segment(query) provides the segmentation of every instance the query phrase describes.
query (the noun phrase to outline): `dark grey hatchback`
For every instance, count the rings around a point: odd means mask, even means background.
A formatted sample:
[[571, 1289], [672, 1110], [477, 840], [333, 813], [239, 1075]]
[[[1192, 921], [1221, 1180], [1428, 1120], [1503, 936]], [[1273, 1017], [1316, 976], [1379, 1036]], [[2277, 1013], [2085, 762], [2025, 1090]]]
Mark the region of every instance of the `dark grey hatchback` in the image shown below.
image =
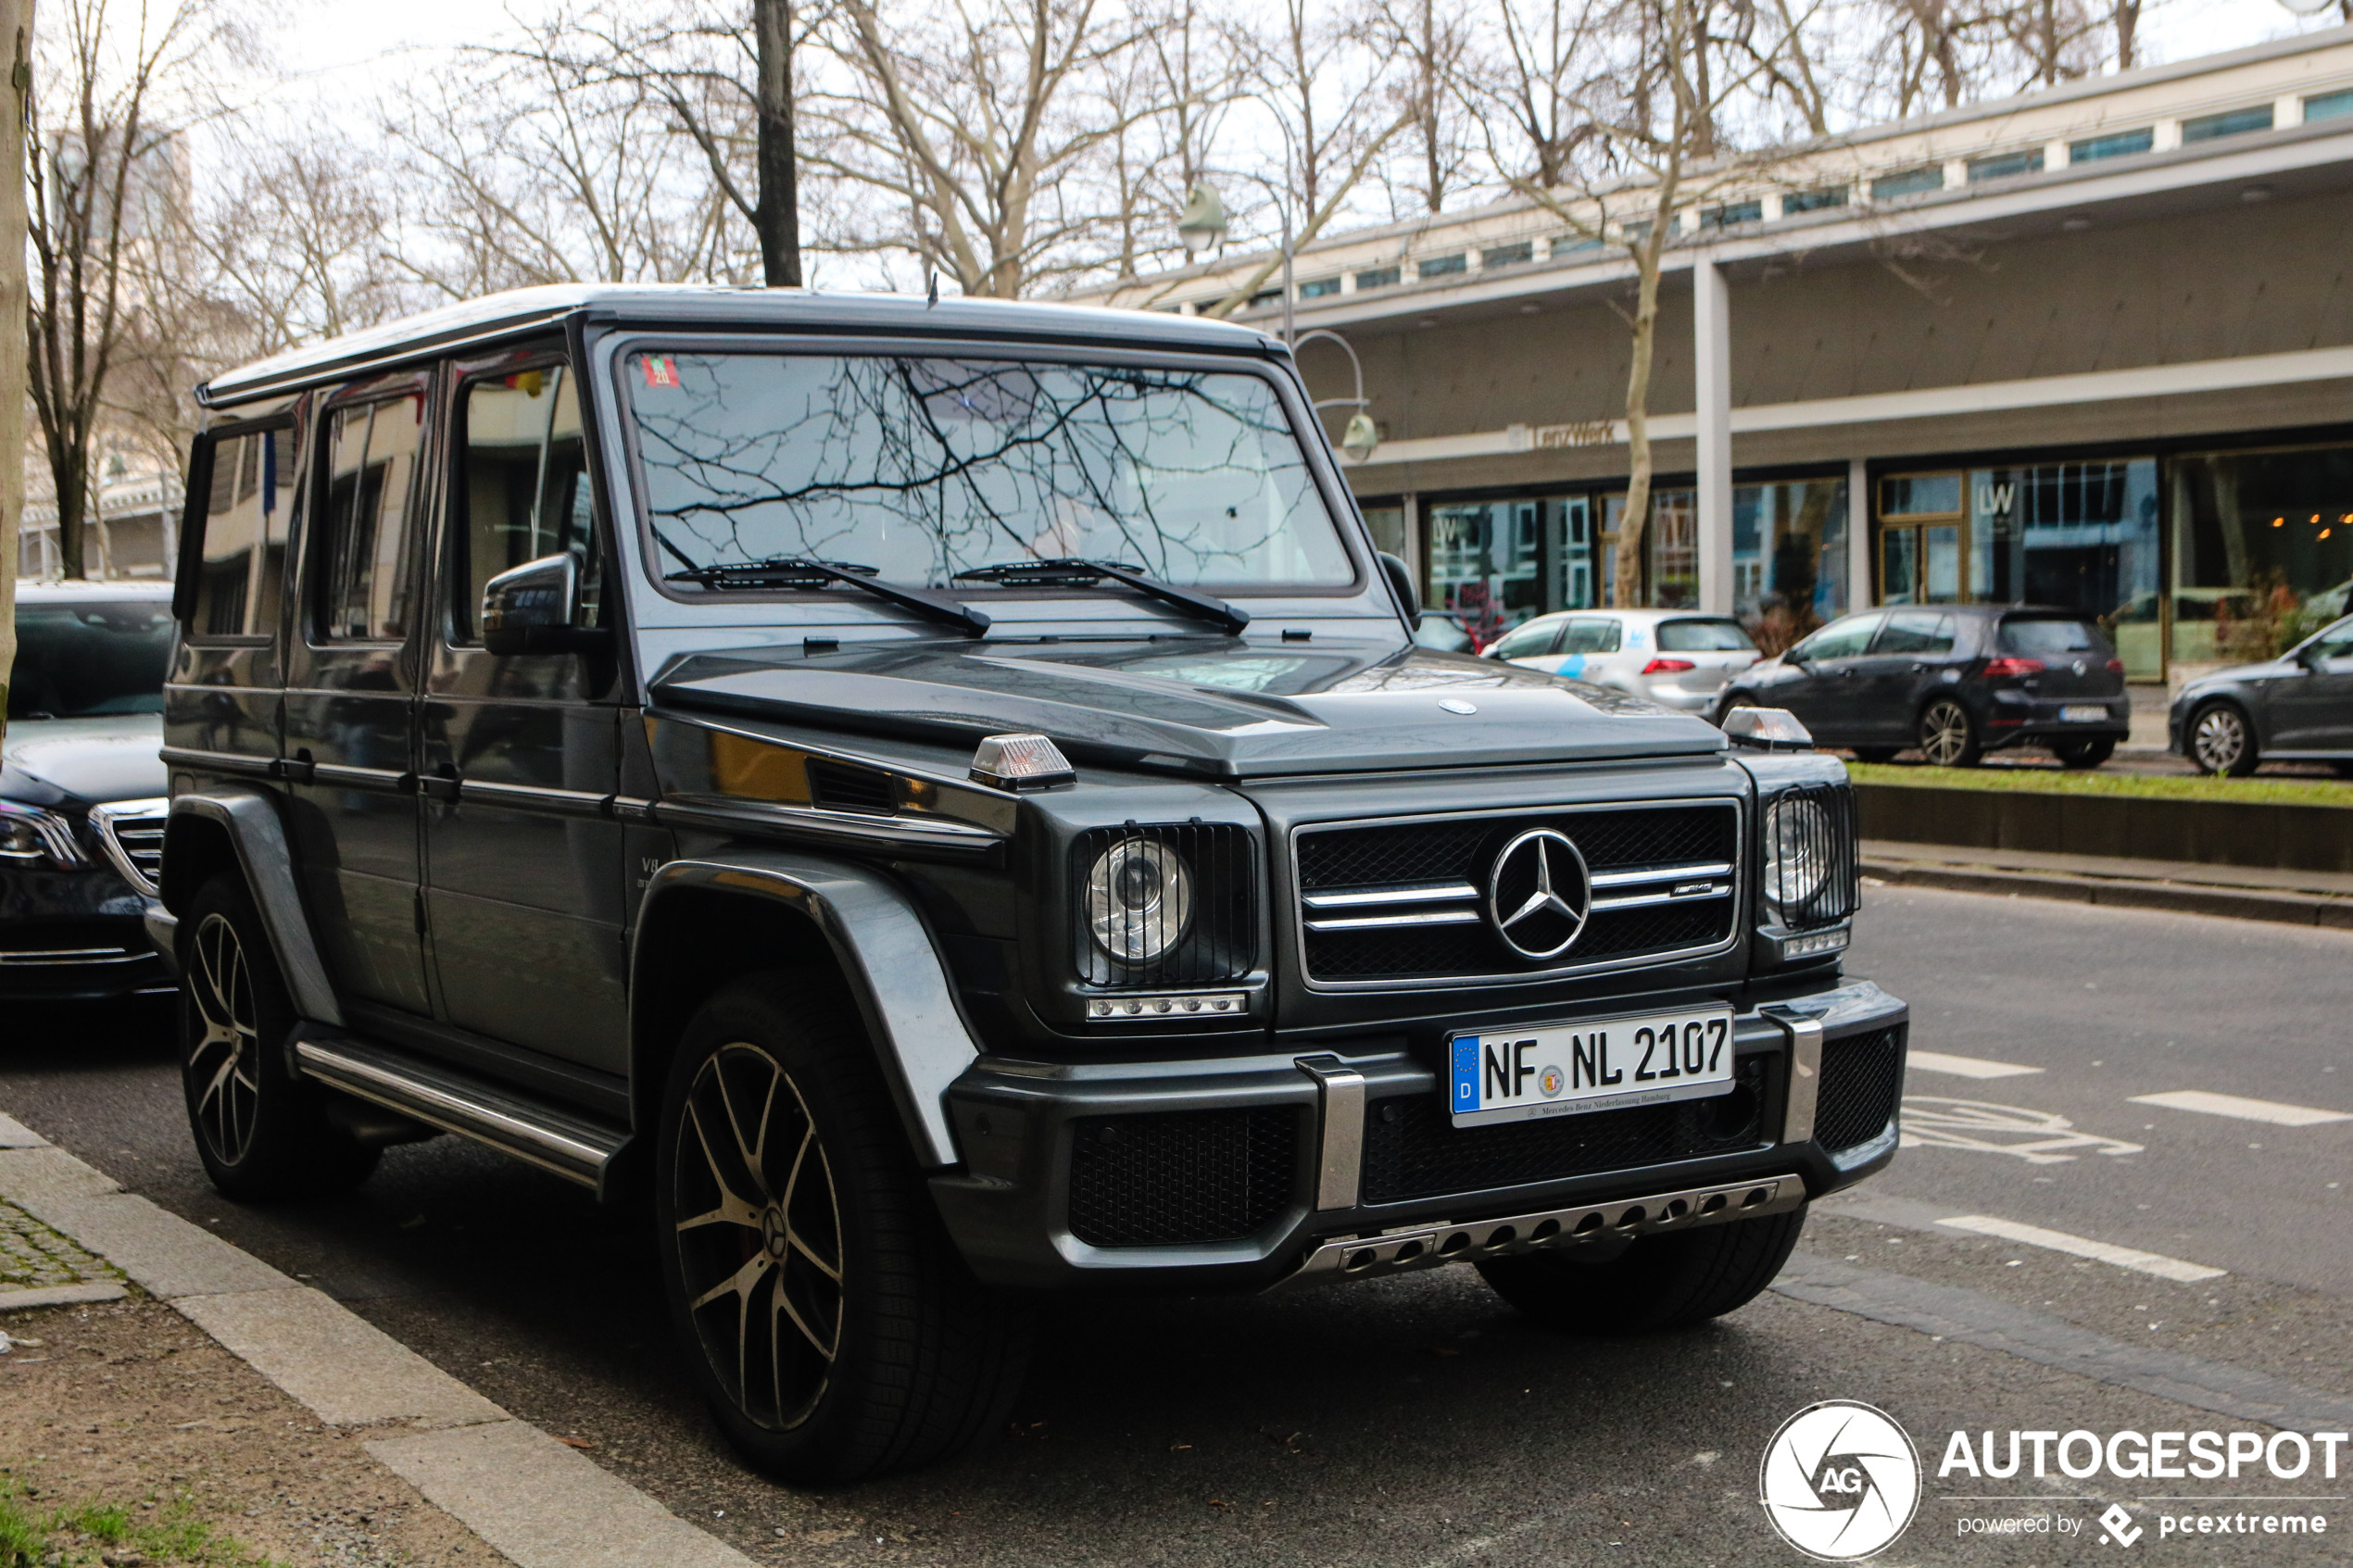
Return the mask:
[[240, 1199], [313, 1195], [364, 1179], [385, 1144], [450, 1131], [612, 1197], [646, 1197], [683, 1361], [732, 1441], [787, 1477], [836, 1481], [941, 1456], [992, 1424], [1017, 1389], [1032, 1291], [1267, 1291], [1466, 1261], [1514, 1306], [1561, 1330], [1671, 1329], [1739, 1308], [1781, 1268], [1810, 1203], [1892, 1159], [1907, 1029], [1902, 1002], [1840, 972], [1857, 897], [1854, 794], [1838, 759], [1551, 676], [1417, 646], [1411, 580], [1374, 549], [1285, 346], [1256, 331], [1149, 313], [758, 290], [556, 288], [493, 298], [222, 376], [194, 457], [164, 754], [173, 777], [163, 884], [184, 972], [185, 1098], [214, 1183]]
[[2123, 664], [2095, 623], [2077, 612], [2031, 607], [1898, 608], [1860, 613], [1833, 621], [1776, 659], [1752, 666], [1728, 685], [1715, 717], [1741, 705], [1782, 707], [1796, 714], [1820, 744], [1850, 748], [1864, 761], [1884, 761], [1914, 746], [1934, 766], [1970, 766], [1989, 750], [2023, 744], [2045, 745], [2070, 768], [2092, 768], [2106, 761], [2131, 727]]

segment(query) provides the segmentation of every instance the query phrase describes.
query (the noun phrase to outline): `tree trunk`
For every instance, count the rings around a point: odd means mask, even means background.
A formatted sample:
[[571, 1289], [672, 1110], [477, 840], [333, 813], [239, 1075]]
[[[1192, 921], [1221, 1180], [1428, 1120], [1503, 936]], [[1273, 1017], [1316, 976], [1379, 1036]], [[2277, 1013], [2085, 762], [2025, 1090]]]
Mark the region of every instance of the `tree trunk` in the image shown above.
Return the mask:
[[[7, 60], [9, 86], [0, 114], [0, 321], [21, 322], [27, 320], [25, 152], [23, 129], [29, 94], [34, 0], [0, 0], [0, 56]], [[23, 354], [0, 354], [0, 734], [5, 734], [7, 687], [16, 653], [14, 584], [21, 564], [20, 525], [24, 500], [23, 481], [28, 363]]]
[[1626, 405], [1629, 449], [1629, 474], [1625, 510], [1620, 520], [1616, 547], [1612, 606], [1620, 609], [1642, 605], [1642, 545], [1647, 523], [1654, 464], [1647, 422], [1647, 404], [1655, 357], [1660, 264], [1671, 207], [1664, 201], [1637, 253], [1638, 292], [1632, 329], [1630, 362]]
[[799, 287], [802, 282], [798, 225], [791, 48], [791, 12], [789, 0], [752, 0], [757, 40], [757, 186], [756, 220], [766, 287]]

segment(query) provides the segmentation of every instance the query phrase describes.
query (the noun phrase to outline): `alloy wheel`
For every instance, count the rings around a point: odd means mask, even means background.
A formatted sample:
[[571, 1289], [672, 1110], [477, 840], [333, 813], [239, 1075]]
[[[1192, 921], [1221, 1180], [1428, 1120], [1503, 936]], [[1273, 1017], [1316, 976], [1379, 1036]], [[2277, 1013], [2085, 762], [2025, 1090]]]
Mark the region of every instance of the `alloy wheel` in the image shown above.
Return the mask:
[[844, 1264], [838, 1196], [824, 1146], [799, 1090], [774, 1058], [756, 1046], [737, 1042], [718, 1048], [701, 1066], [681, 1109], [675, 1178], [675, 1238], [691, 1317], [712, 1371], [743, 1417], [765, 1430], [789, 1430], [810, 1418], [826, 1390], [840, 1347], [844, 1312]]
[[202, 1034], [189, 1045], [189, 1081], [199, 1085], [195, 1119], [215, 1159], [232, 1167], [244, 1160], [252, 1145], [259, 1091], [258, 1017], [250, 969], [235, 927], [223, 914], [208, 915], [193, 940], [194, 971], [188, 987]]
[[2193, 748], [2195, 759], [2201, 768], [2212, 774], [2227, 774], [2239, 765], [2246, 752], [2247, 738], [2245, 720], [2233, 709], [2223, 706], [2210, 707], [2198, 717], [2193, 732]]
[[1920, 746], [1926, 760], [1933, 766], [1956, 766], [1969, 751], [1970, 740], [1969, 721], [1965, 711], [1955, 702], [1944, 700], [1931, 705], [1923, 715], [1920, 726]]

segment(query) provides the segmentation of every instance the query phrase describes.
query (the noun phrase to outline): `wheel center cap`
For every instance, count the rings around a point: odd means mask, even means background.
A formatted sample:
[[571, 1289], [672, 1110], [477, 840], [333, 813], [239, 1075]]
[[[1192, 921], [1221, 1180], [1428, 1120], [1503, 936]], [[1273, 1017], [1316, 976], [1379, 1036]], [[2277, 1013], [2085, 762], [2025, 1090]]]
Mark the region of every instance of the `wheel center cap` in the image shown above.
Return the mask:
[[783, 1259], [788, 1248], [788, 1228], [780, 1209], [773, 1206], [763, 1211], [761, 1221], [764, 1248], [771, 1258], [779, 1261]]

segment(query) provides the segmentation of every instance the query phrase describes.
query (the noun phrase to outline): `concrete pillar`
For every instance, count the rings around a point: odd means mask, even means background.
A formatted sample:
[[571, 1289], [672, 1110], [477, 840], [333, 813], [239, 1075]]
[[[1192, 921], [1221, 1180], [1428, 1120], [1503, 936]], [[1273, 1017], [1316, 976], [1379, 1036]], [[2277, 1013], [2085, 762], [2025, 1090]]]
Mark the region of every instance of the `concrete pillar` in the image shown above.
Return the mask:
[[1870, 535], [1870, 500], [1866, 459], [1850, 459], [1848, 484], [1849, 612], [1870, 608], [1875, 601], [1872, 589], [1873, 571], [1873, 545]]
[[1730, 616], [1733, 608], [1733, 539], [1731, 471], [1729, 298], [1722, 272], [1711, 257], [1701, 256], [1693, 266], [1695, 363], [1697, 395], [1697, 456], [1698, 567], [1700, 607], [1706, 613]]

